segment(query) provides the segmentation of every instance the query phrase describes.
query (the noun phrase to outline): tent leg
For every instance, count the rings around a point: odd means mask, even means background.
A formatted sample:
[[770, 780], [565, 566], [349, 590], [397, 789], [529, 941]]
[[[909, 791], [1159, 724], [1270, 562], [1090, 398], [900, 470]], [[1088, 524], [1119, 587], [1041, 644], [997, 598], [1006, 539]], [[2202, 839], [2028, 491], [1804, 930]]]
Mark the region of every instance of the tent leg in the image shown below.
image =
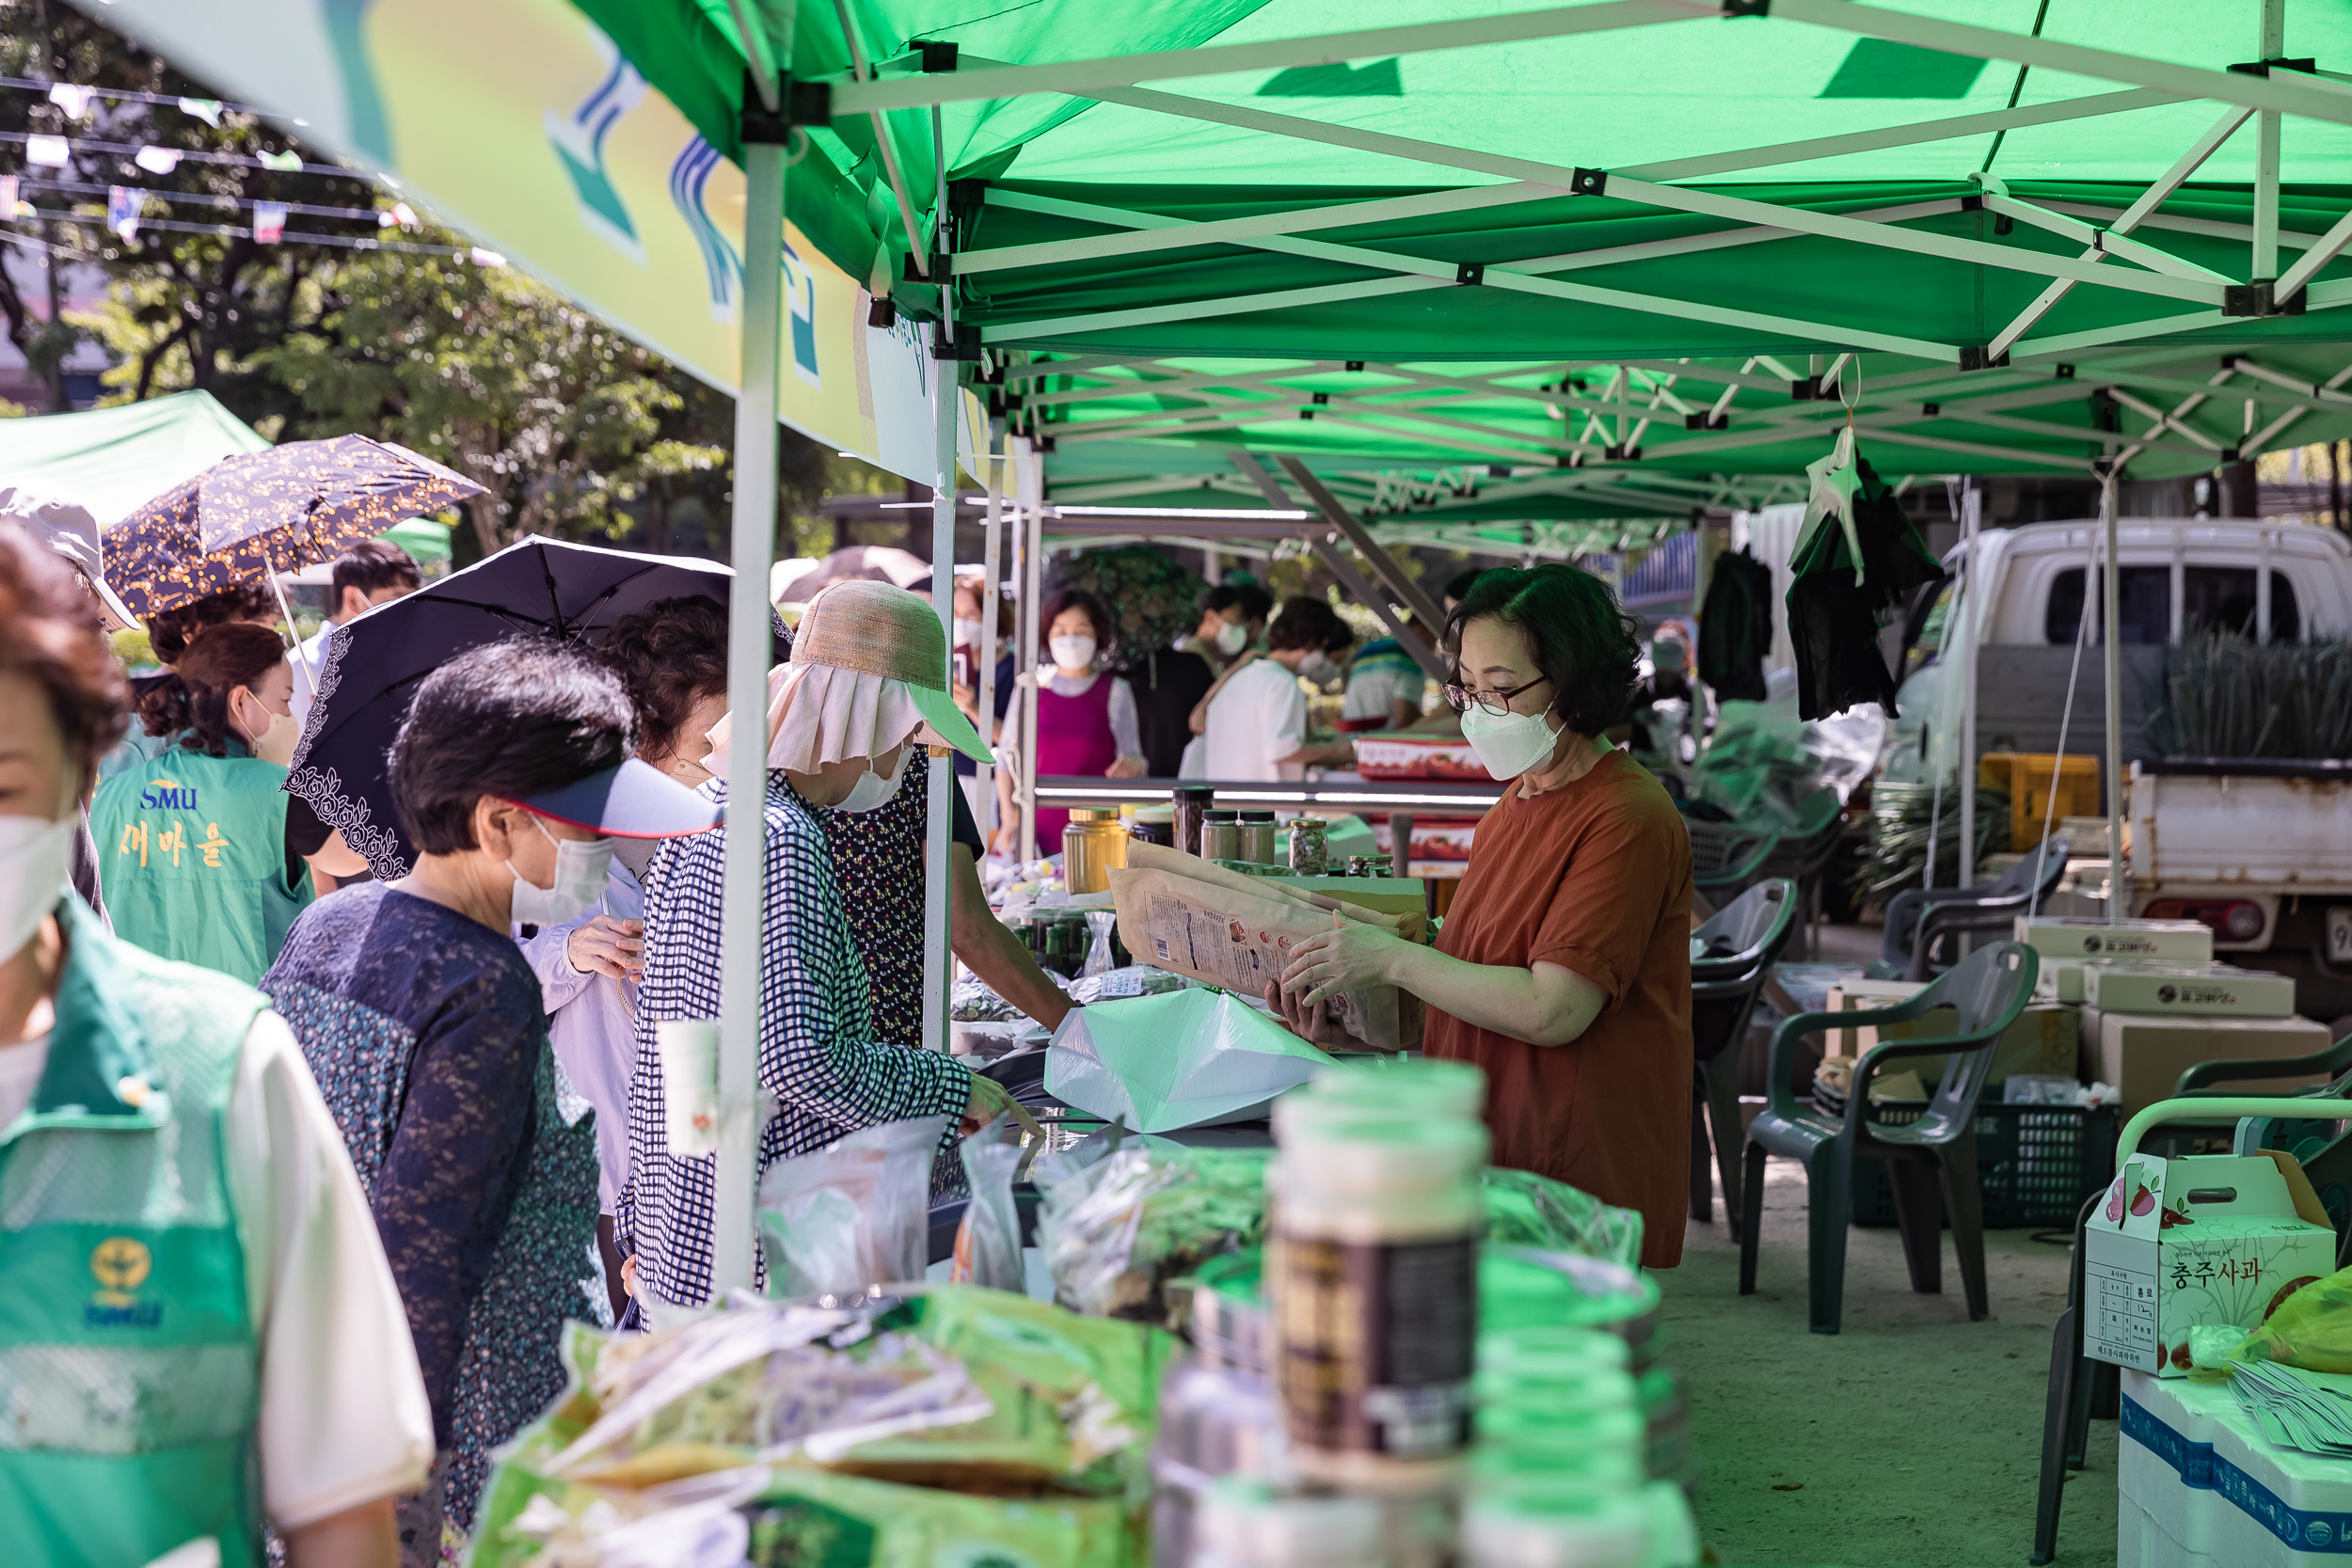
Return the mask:
[[[989, 449], [980, 458], [986, 496], [984, 532], [984, 582], [980, 599], [980, 628], [975, 681], [979, 732], [992, 750], [998, 736], [994, 728], [995, 667], [998, 655], [999, 587], [1002, 564], [1003, 509], [1002, 482], [995, 460], [993, 433], [983, 429]], [[976, 769], [977, 819], [985, 843], [997, 829], [993, 766], [982, 765]]]
[[1963, 888], [1974, 885], [1977, 866], [1976, 796], [1977, 792], [1978, 606], [1979, 530], [1981, 508], [1981, 492], [1963, 480], [1962, 528], [1963, 535], [1963, 627], [1960, 645], [1963, 651], [1960, 758], [1960, 788], [1959, 872], [1955, 885]]
[[[952, 812], [951, 793], [958, 788], [951, 754], [929, 755], [929, 815], [925, 843], [923, 1045], [944, 1054], [948, 1051], [947, 1005], [952, 971], [949, 862]], [[932, 390], [935, 421], [936, 455], [932, 521], [932, 598], [947, 643], [952, 644], [957, 465], [957, 360], [934, 358]]]
[[1037, 832], [1037, 789], [1039, 695], [1035, 674], [1042, 631], [1038, 619], [1041, 608], [1042, 500], [1042, 454], [1033, 449], [1024, 452], [1017, 471], [1024, 543], [1024, 579], [1022, 583], [1022, 640], [1016, 651], [1015, 668], [1028, 676], [1017, 690], [1022, 705], [1020, 778], [1024, 787], [1020, 838], [1022, 859], [1025, 862], [1057, 851], [1060, 847], [1040, 845]]
[[726, 768], [731, 824], [724, 846], [719, 1072], [721, 1123], [713, 1197], [712, 1301], [753, 1283], [753, 1188], [756, 1180], [757, 1070], [761, 991], [765, 838], [759, 803], [765, 800], [767, 679], [772, 646], [767, 589], [772, 563], [777, 494], [777, 374], [781, 345], [781, 294], [785, 166], [780, 144], [747, 141], [743, 154], [747, 191], [741, 322], [740, 388], [736, 408], [728, 692], [737, 728]]
[[2120, 578], [2115, 473], [2110, 467], [2102, 475], [2101, 507], [2104, 537], [2103, 604], [2100, 628], [2103, 641], [2106, 737], [2106, 796], [2109, 862], [2107, 920], [2110, 925], [2122, 923], [2128, 899], [2125, 892], [2122, 834], [2124, 784], [2121, 686]]

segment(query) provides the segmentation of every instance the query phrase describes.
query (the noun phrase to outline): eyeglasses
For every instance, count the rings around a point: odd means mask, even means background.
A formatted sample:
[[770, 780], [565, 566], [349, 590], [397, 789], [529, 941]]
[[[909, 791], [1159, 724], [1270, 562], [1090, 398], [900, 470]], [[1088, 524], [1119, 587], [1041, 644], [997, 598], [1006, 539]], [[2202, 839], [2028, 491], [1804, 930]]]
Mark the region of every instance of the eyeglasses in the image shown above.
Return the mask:
[[1540, 676], [1518, 688], [1497, 691], [1483, 691], [1458, 685], [1447, 685], [1442, 688], [1443, 695], [1451, 706], [1458, 712], [1465, 711], [1474, 703], [1484, 711], [1492, 716], [1501, 716], [1508, 712], [1510, 699], [1545, 683], [1550, 677]]

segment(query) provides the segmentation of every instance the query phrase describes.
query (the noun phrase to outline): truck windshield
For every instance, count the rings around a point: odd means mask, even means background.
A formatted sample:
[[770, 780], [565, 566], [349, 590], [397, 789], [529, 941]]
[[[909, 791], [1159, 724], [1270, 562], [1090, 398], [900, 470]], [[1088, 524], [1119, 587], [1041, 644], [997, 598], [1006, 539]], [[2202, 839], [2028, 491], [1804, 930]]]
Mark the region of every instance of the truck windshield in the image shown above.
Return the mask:
[[[2255, 569], [2185, 565], [2182, 615], [2184, 636], [2204, 630], [2230, 632], [2251, 638], [2258, 632]], [[2170, 567], [2126, 565], [2120, 570], [2121, 622], [2124, 644], [2163, 644], [2170, 640]], [[2052, 644], [2071, 643], [2076, 635], [2085, 599], [2086, 570], [2078, 567], [2062, 571], [2053, 578], [2045, 610], [2045, 640]], [[2299, 639], [2299, 610], [2291, 582], [2282, 573], [2271, 572], [2271, 637], [2273, 641], [2294, 641]]]

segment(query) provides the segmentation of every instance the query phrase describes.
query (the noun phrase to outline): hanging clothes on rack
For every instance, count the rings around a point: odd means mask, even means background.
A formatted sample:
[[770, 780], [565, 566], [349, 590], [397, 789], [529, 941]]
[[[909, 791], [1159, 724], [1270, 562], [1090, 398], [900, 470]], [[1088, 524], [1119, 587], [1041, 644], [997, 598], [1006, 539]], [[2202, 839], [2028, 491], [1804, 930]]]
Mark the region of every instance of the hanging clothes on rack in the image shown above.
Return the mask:
[[1767, 695], [1763, 663], [1773, 638], [1772, 570], [1745, 549], [1717, 558], [1700, 611], [1697, 659], [1699, 678], [1719, 700], [1762, 701]]
[[1807, 721], [1827, 717], [1865, 702], [1876, 702], [1894, 719], [1897, 683], [1880, 635], [1915, 588], [1942, 576], [1941, 568], [1889, 488], [1855, 450], [1851, 426], [1847, 427], [1830, 456], [1809, 467], [1815, 483], [1806, 519], [1791, 556], [1792, 583], [1787, 596], [1789, 630], [1797, 665], [1800, 716]]

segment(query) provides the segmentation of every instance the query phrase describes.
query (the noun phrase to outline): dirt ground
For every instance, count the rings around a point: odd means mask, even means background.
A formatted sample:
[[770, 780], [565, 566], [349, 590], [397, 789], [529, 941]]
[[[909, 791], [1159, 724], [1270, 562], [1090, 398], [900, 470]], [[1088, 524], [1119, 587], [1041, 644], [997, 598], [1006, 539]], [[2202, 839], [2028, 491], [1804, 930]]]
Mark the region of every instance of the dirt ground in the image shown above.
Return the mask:
[[[1807, 1331], [1805, 1180], [1797, 1164], [1774, 1159], [1769, 1169], [1757, 1294], [1738, 1296], [1738, 1256], [1717, 1200], [1713, 1225], [1690, 1225], [1682, 1266], [1661, 1276], [1671, 1358], [1686, 1376], [1703, 1471], [1697, 1512], [1705, 1540], [1733, 1568], [1998, 1568], [2029, 1560], [2052, 1326], [2065, 1301], [2067, 1250], [2017, 1230], [1987, 1232], [1990, 1319], [1969, 1323], [1947, 1234], [1942, 1295], [1913, 1293], [1895, 1230], [1850, 1228], [1843, 1332], [1820, 1337]], [[2116, 1540], [2116, 1424], [2092, 1422], [2087, 1467], [2066, 1485], [2056, 1564], [2068, 1568], [2112, 1564]], [[1820, 929], [1820, 960], [1860, 963], [1878, 955], [1877, 927], [1828, 927]]]
[[[1757, 1294], [1738, 1296], [1738, 1248], [1729, 1242], [1719, 1202], [1712, 1226], [1690, 1225], [1682, 1266], [1661, 1276], [1670, 1358], [1687, 1379], [1703, 1476], [1696, 1509], [1705, 1540], [1733, 1568], [1976, 1568], [2028, 1561], [2052, 1323], [2065, 1303], [2066, 1250], [2012, 1230], [1987, 1233], [1990, 1319], [1969, 1323], [1947, 1237], [1943, 1295], [1913, 1293], [1894, 1230], [1851, 1229], [1842, 1333], [1824, 1337], [1807, 1331], [1804, 1182], [1801, 1166], [1775, 1159], [1769, 1169]], [[2057, 1563], [2068, 1568], [2113, 1563], [2116, 1539], [2115, 1423], [2092, 1423], [2088, 1468], [2067, 1484]]]

